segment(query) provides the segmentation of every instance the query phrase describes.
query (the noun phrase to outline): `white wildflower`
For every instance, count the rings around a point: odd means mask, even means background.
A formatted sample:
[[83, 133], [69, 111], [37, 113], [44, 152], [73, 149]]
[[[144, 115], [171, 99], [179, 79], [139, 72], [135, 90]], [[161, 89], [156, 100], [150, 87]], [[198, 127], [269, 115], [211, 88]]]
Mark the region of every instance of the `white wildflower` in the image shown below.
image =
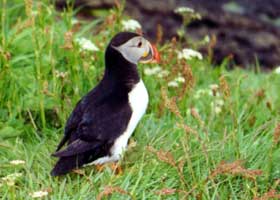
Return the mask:
[[46, 191], [36, 191], [32, 193], [29, 195], [33, 198], [40, 198], [48, 195], [48, 192]]
[[178, 87], [180, 83], [184, 83], [185, 81], [184, 77], [180, 76], [176, 77], [172, 82], [171, 80], [168, 84], [169, 87]]
[[138, 29], [141, 29], [141, 24], [137, 21], [133, 19], [129, 19], [131, 20], [122, 20], [121, 22], [123, 29], [129, 31], [127, 30], [134, 31]]
[[214, 108], [214, 112], [217, 114], [221, 113], [222, 110], [221, 107], [217, 106], [215, 107]]
[[179, 86], [178, 82], [174, 81], [170, 81], [169, 83], [168, 81], [168, 87], [178, 87]]
[[206, 35], [203, 39], [203, 43], [204, 43], [208, 44], [210, 42], [210, 38], [209, 35]]
[[9, 162], [10, 164], [15, 165], [20, 165], [25, 164], [25, 161], [23, 160], [13, 160]]
[[217, 90], [219, 87], [219, 85], [215, 84], [210, 84], [209, 87], [211, 90]]
[[173, 11], [178, 14], [195, 13], [193, 12], [195, 11], [191, 8], [187, 7], [178, 7]]
[[69, 74], [66, 72], [61, 72], [57, 70], [55, 70], [55, 75], [57, 78], [61, 78], [63, 79]]
[[219, 93], [218, 88], [219, 90], [219, 85], [215, 84], [210, 84], [209, 87], [211, 90], [209, 90], [209, 96], [220, 96]]
[[180, 76], [176, 78], [175, 77], [175, 81], [179, 83], [184, 83], [185, 82], [185, 78], [181, 76]]
[[204, 96], [205, 90], [201, 89], [200, 89], [198, 90], [197, 90], [194, 96], [195, 99], [199, 99], [203, 94]]
[[274, 72], [277, 74], [280, 74], [280, 66], [279, 66], [277, 67], [276, 68]]
[[71, 21], [71, 25], [75, 25], [80, 23], [79, 22], [77, 18], [72, 18]]
[[201, 96], [210, 95], [212, 92], [210, 90], [204, 89], [201, 89], [197, 90], [194, 96], [195, 99], [199, 99]]
[[8, 186], [14, 186], [15, 184], [15, 180], [10, 179], [5, 181]]
[[201, 17], [200, 13], [196, 13], [191, 17], [194, 19], [202, 20], [200, 19], [202, 19], [202, 15]]
[[86, 51], [99, 51], [99, 48], [93, 43], [89, 40], [85, 38], [76, 38], [75, 41], [80, 47], [80, 50], [83, 51], [83, 50]]
[[144, 74], [147, 75], [152, 75], [157, 74], [162, 71], [161, 67], [157, 66], [156, 67], [150, 68], [145, 68], [144, 70]]
[[212, 104], [210, 104], [213, 111], [217, 114], [221, 113], [222, 109], [223, 104], [224, 106], [224, 101], [222, 100], [217, 100], [213, 102], [210, 103]]
[[5, 182], [8, 186], [12, 186], [15, 185], [15, 180], [23, 175], [21, 174], [23, 173], [12, 173], [14, 174], [10, 174], [6, 176], [1, 178], [3, 182]]
[[22, 176], [22, 173], [12, 173], [14, 174], [10, 174], [4, 177], [2, 177], [2, 180], [5, 181], [10, 180], [14, 180]]
[[217, 99], [215, 102], [216, 105], [222, 107], [224, 104], [224, 100], [220, 99]]
[[149, 68], [145, 68], [144, 70], [144, 74], [149, 76], [151, 75], [155, 75], [159, 78], [162, 78], [168, 76], [169, 72], [168, 70], [161, 70], [163, 69], [159, 66], [155, 66], [157, 67]]
[[192, 49], [184, 48], [186, 49], [184, 49], [180, 52], [178, 52], [178, 59], [184, 59], [189, 60], [193, 58], [198, 58], [196, 59], [202, 60], [202, 58], [203, 58], [201, 53]]
[[168, 76], [169, 72], [168, 70], [164, 70], [160, 71], [157, 75], [158, 78], [162, 78]]

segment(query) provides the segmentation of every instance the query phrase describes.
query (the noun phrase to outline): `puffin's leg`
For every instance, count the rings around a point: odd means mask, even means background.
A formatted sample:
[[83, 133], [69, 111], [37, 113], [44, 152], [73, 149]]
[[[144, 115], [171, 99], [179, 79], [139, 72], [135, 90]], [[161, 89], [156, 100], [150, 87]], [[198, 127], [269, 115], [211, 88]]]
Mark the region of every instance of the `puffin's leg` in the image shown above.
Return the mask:
[[123, 172], [122, 167], [121, 169], [121, 164], [118, 162], [112, 162], [114, 163], [110, 163], [109, 166], [111, 169], [113, 171], [117, 174], [122, 174]]

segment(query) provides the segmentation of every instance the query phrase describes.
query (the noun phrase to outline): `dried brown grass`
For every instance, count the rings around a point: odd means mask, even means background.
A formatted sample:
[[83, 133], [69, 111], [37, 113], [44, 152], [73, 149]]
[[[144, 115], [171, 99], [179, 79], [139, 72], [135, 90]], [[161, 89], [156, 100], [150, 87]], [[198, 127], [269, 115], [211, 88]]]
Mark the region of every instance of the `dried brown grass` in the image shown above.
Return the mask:
[[280, 199], [280, 194], [277, 194], [276, 190], [272, 189], [270, 190], [262, 195], [263, 196], [257, 197], [256, 197], [252, 200], [267, 200], [276, 199]]
[[225, 161], [220, 162], [216, 168], [211, 172], [210, 177], [213, 178], [217, 176], [222, 174], [225, 175], [235, 175], [233, 176], [239, 175], [243, 177], [252, 179], [256, 179], [256, 177], [262, 175], [262, 171], [260, 170], [255, 170], [247, 169], [243, 167], [243, 161], [239, 160], [237, 160], [235, 161], [230, 163], [226, 163]]
[[279, 143], [280, 139], [280, 123], [278, 123], [275, 128], [274, 130], [273, 139], [274, 144], [277, 145]]
[[105, 187], [102, 192], [101, 192], [97, 195], [96, 200], [102, 200], [103, 197], [107, 197], [108, 199], [108, 196], [113, 194], [114, 193], [118, 193], [123, 195], [127, 195], [131, 197], [132, 199], [132, 195], [130, 193], [123, 189], [119, 187], [109, 186], [105, 186]]
[[191, 90], [194, 87], [195, 83], [195, 78], [194, 78], [192, 70], [190, 66], [183, 60], [182, 60], [180, 65], [182, 69], [181, 70], [182, 75], [185, 80], [185, 81], [180, 88], [179, 92], [178, 90], [179, 98], [177, 99], [181, 100], [186, 96], [187, 92]]
[[178, 107], [176, 102], [176, 98], [175, 97], [169, 98], [167, 93], [167, 89], [163, 87], [161, 89], [161, 95], [163, 99], [164, 108], [165, 106], [168, 109], [179, 118], [182, 120], [183, 120], [183, 118]]
[[175, 168], [180, 179], [182, 185], [186, 188], [187, 186], [186, 180], [185, 180], [183, 172], [183, 169], [185, 162], [184, 160], [177, 162], [171, 152], [165, 151], [161, 149], [159, 150], [157, 150], [150, 146], [148, 146], [147, 149], [150, 152], [156, 155], [159, 160], [168, 164], [174, 168]]
[[224, 75], [219, 78], [220, 85], [219, 89], [220, 87], [220, 91], [223, 95], [224, 99], [228, 99], [230, 96], [230, 88], [228, 83]]
[[73, 49], [73, 31], [70, 30], [64, 33], [64, 43], [61, 48], [68, 50]]
[[28, 17], [31, 17], [32, 15], [33, 1], [31, 0], [24, 0], [25, 4], [25, 12]]
[[217, 43], [217, 39], [216, 35], [211, 35], [210, 41], [207, 48], [208, 57], [210, 62], [213, 60], [214, 50], [215, 47]]

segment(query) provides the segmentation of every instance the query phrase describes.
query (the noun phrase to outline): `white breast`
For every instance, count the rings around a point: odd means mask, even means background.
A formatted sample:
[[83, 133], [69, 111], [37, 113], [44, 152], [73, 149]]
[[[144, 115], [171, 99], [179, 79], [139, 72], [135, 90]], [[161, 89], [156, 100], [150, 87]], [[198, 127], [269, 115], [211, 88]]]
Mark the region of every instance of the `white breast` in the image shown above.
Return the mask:
[[111, 150], [112, 154], [116, 154], [121, 155], [123, 150], [126, 148], [128, 140], [132, 134], [136, 127], [138, 123], [144, 114], [146, 110], [148, 103], [148, 94], [145, 85], [144, 85], [142, 80], [140, 80], [140, 82], [134, 86], [134, 87], [129, 94], [129, 101], [132, 111], [132, 115], [127, 128], [125, 132], [117, 139]]
[[102, 164], [108, 162], [116, 161], [120, 159], [120, 157], [127, 146], [128, 140], [132, 134], [136, 127], [138, 123], [144, 114], [146, 110], [148, 103], [148, 93], [144, 84], [142, 80], [140, 80], [133, 88], [128, 95], [129, 97], [129, 103], [132, 110], [132, 115], [127, 127], [126, 131], [120, 136], [117, 139], [114, 144], [110, 149], [112, 156], [107, 156], [100, 158], [93, 162], [93, 164]]

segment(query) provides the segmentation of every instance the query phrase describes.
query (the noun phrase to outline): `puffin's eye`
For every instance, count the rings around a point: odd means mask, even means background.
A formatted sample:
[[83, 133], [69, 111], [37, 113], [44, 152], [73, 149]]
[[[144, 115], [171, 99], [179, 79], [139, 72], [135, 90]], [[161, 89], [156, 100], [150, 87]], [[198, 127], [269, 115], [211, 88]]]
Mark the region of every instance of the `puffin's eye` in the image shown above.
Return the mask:
[[140, 41], [137, 45], [138, 49], [139, 48], [142, 46], [142, 42]]

